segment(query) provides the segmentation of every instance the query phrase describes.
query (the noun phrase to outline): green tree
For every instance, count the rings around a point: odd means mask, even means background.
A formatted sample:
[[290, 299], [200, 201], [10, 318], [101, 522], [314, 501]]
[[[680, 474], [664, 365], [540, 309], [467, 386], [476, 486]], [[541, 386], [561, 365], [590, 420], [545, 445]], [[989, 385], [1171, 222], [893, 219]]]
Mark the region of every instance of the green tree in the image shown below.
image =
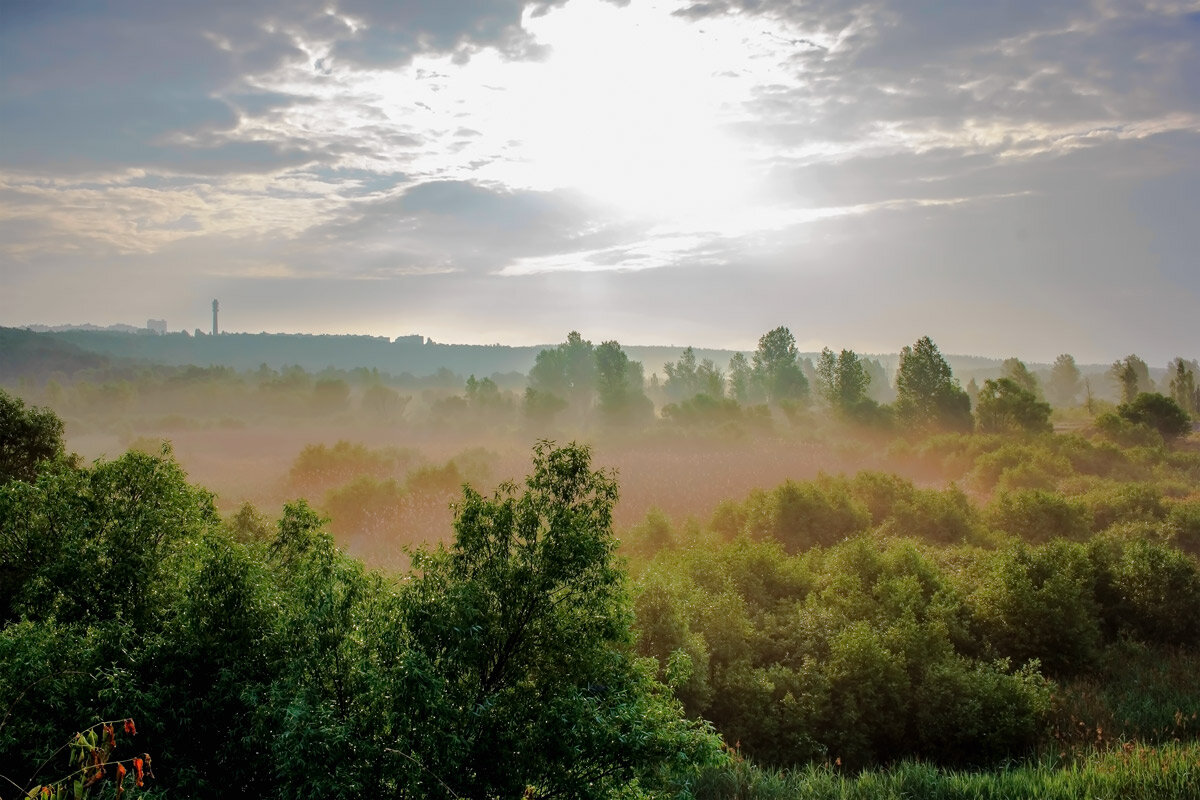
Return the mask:
[[1019, 358], [1012, 357], [1004, 360], [1002, 365], [1003, 376], [1011, 380], [1021, 388], [1031, 393], [1036, 397], [1040, 396], [1041, 391], [1038, 379]]
[[56, 458], [64, 453], [62, 421], [50, 410], [33, 407], [27, 408], [22, 400], [0, 389], [0, 484], [13, 480], [31, 481], [35, 479], [39, 463]]
[[595, 393], [596, 367], [593, 345], [576, 331], [570, 331], [566, 341], [555, 348], [540, 351], [529, 374], [529, 385], [537, 391], [549, 393], [565, 399], [582, 412], [590, 408]]
[[401, 421], [406, 407], [411, 400], [410, 396], [402, 396], [395, 390], [381, 384], [373, 384], [364, 389], [360, 404], [362, 411], [377, 423], [392, 424]]
[[693, 347], [686, 347], [677, 362], [666, 362], [663, 367], [666, 378], [663, 388], [670, 400], [682, 400], [690, 398], [699, 392], [697, 374], [697, 363]]
[[729, 377], [729, 393], [732, 398], [743, 405], [748, 404], [758, 399], [759, 389], [755, 383], [754, 371], [744, 353], [735, 353], [730, 360], [728, 371]]
[[1164, 439], [1169, 440], [1185, 435], [1191, 431], [1191, 421], [1188, 414], [1173, 399], [1157, 393], [1141, 393], [1132, 401], [1118, 406], [1117, 415], [1131, 423], [1144, 425], [1157, 431]]
[[680, 757], [712, 760], [714, 739], [683, 719], [680, 707], [663, 693], [632, 652], [631, 608], [621, 571], [616, 567], [612, 515], [618, 489], [612, 477], [592, 469], [589, 449], [574, 445], [558, 448], [544, 441], [534, 449], [534, 468], [522, 491], [507, 483], [489, 499], [467, 488], [456, 509], [454, 546], [416, 554], [417, 575], [410, 584], [404, 626], [436, 675], [453, 717], [438, 721], [455, 732], [458, 767], [440, 775], [456, 797], [608, 797], [635, 779], [648, 789], [663, 779], [662, 769]]
[[698, 394], [704, 394], [715, 399], [722, 399], [725, 395], [725, 376], [711, 359], [703, 359], [696, 371], [696, 386]]
[[768, 402], [805, 401], [809, 392], [808, 382], [801, 368], [794, 337], [788, 328], [781, 326], [763, 335], [753, 356], [753, 373], [764, 389]]
[[595, 362], [596, 384], [600, 412], [606, 423], [617, 425], [633, 425], [647, 422], [653, 414], [653, 405], [644, 393], [644, 377], [641, 363], [630, 360], [617, 341], [607, 341], [595, 349]]
[[567, 407], [567, 400], [546, 390], [539, 390], [527, 386], [523, 400], [523, 410], [526, 418], [531, 424], [544, 426], [553, 424], [555, 417]]
[[1060, 354], [1056, 359], [1051, 370], [1048, 385], [1048, 398], [1053, 405], [1059, 407], [1070, 407], [1075, 405], [1077, 397], [1082, 385], [1082, 375], [1072, 355], [1068, 354]]
[[1200, 414], [1200, 394], [1196, 385], [1195, 374], [1198, 369], [1194, 363], [1190, 364], [1180, 357], [1175, 359], [1174, 364], [1168, 368], [1170, 397], [1182, 408], [1192, 414]]
[[1117, 361], [1110, 367], [1109, 376], [1117, 383], [1123, 403], [1132, 402], [1139, 393], [1150, 392], [1153, 388], [1146, 362], [1136, 355], [1130, 355]]
[[350, 387], [344, 380], [333, 378], [317, 380], [313, 388], [312, 405], [315, 412], [319, 414], [329, 414], [347, 410], [349, 403]]
[[953, 379], [951, 369], [930, 337], [921, 337], [913, 346], [906, 346], [901, 350], [896, 382], [897, 390], [896, 413], [901, 422], [917, 427], [968, 430], [973, 426], [969, 398]]
[[816, 368], [818, 391], [827, 404], [838, 413], [844, 415], [852, 415], [866, 404], [871, 402], [867, 396], [867, 392], [871, 379], [864, 364], [854, 352], [843, 349], [837, 356], [828, 348], [824, 348], [817, 361]]
[[1035, 393], [1025, 388], [1010, 378], [1003, 377], [993, 380], [987, 380], [979, 394], [976, 410], [977, 423], [980, 431], [987, 433], [1009, 433], [1013, 432], [1048, 433], [1052, 431], [1050, 420], [1051, 405], [1038, 399]]

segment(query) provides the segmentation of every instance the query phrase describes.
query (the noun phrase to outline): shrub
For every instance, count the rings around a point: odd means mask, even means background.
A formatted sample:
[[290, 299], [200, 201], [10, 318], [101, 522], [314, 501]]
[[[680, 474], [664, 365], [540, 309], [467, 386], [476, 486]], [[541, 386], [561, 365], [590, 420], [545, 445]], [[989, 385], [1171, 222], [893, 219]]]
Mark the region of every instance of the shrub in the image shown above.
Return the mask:
[[986, 514], [988, 522], [992, 527], [1031, 543], [1040, 544], [1055, 538], [1078, 540], [1086, 539], [1090, 533], [1092, 520], [1088, 508], [1083, 502], [1042, 490], [1023, 490], [1012, 492], [1002, 492], [989, 504]]
[[756, 492], [746, 502], [747, 516], [745, 530], [753, 539], [773, 538], [782, 543], [787, 551], [793, 553], [815, 545], [827, 545], [862, 531], [870, 525], [870, 513], [851, 496], [843, 483], [823, 487], [813, 483], [797, 483], [789, 480], [770, 492]]
[[1042, 547], [1015, 546], [992, 556], [983, 573], [974, 577], [978, 584], [970, 594], [970, 601], [980, 636], [1000, 658], [1008, 658], [1020, 666], [1037, 659], [1052, 675], [1065, 675], [1090, 668], [1097, 656], [1101, 642], [1100, 613], [1095, 597], [1095, 574], [1093, 564], [1081, 545], [1056, 540]]

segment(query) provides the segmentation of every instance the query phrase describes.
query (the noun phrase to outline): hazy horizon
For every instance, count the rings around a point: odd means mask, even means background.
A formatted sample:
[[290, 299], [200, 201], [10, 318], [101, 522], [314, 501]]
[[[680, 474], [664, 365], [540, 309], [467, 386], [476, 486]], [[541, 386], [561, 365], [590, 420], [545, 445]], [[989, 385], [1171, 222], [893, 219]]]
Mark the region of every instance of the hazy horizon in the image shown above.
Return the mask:
[[568, 330], [632, 345], [751, 350], [762, 332], [786, 324], [802, 349], [891, 353], [927, 334], [946, 352], [1047, 363], [1066, 352], [1082, 363], [1107, 363], [1134, 352], [1157, 368], [1177, 356], [1194, 359], [1200, 291], [1200, 194], [1200, 1], [1134, 4], [1077, 0], [984, 6], [944, 3], [759, 0], [497, 0], [487, 3], [351, 0], [184, 5], [121, 1], [97, 6], [7, 3], [0, 18], [0, 325], [131, 324], [166, 318], [169, 330], [211, 329], [210, 299], [219, 297], [224, 330], [426, 336], [441, 342], [529, 346], [560, 341]]

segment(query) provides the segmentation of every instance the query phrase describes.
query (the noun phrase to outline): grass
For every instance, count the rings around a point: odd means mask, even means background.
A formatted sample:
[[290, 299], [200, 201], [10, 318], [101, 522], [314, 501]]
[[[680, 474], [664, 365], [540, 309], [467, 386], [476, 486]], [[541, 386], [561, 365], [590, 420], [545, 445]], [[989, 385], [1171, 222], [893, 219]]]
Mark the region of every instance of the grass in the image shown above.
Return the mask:
[[931, 800], [1082, 800], [1111, 798], [1125, 800], [1191, 800], [1200, 797], [1200, 742], [1174, 742], [1157, 746], [1136, 745], [1132, 743], [1093, 753], [1090, 758], [1063, 763], [1051, 756], [1035, 763], [1013, 765], [989, 771], [950, 770], [916, 762], [902, 762], [889, 768], [868, 770], [850, 775], [831, 765], [813, 766], [784, 771], [765, 770], [735, 758], [733, 764], [696, 773], [689, 785], [680, 789], [678, 798], [690, 800], [894, 800], [924, 798]]

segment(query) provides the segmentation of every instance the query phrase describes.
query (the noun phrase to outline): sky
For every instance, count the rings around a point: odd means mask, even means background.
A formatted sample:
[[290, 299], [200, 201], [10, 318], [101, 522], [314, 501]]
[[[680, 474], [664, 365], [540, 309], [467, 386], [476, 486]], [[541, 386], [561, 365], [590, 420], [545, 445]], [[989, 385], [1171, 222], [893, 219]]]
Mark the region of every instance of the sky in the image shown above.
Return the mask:
[[747, 349], [776, 325], [789, 326], [801, 348], [889, 353], [927, 334], [946, 352], [1051, 362], [1059, 352], [1099, 364], [1136, 352], [1153, 366], [1200, 353], [1200, 0], [1059, 0], [976, 3], [929, 0], [253, 0], [75, 2], [0, 0], [0, 325], [166, 321], [170, 330], [208, 328], [216, 297], [224, 330], [428, 336], [443, 342], [532, 344], [560, 342], [574, 328], [594, 341]]

